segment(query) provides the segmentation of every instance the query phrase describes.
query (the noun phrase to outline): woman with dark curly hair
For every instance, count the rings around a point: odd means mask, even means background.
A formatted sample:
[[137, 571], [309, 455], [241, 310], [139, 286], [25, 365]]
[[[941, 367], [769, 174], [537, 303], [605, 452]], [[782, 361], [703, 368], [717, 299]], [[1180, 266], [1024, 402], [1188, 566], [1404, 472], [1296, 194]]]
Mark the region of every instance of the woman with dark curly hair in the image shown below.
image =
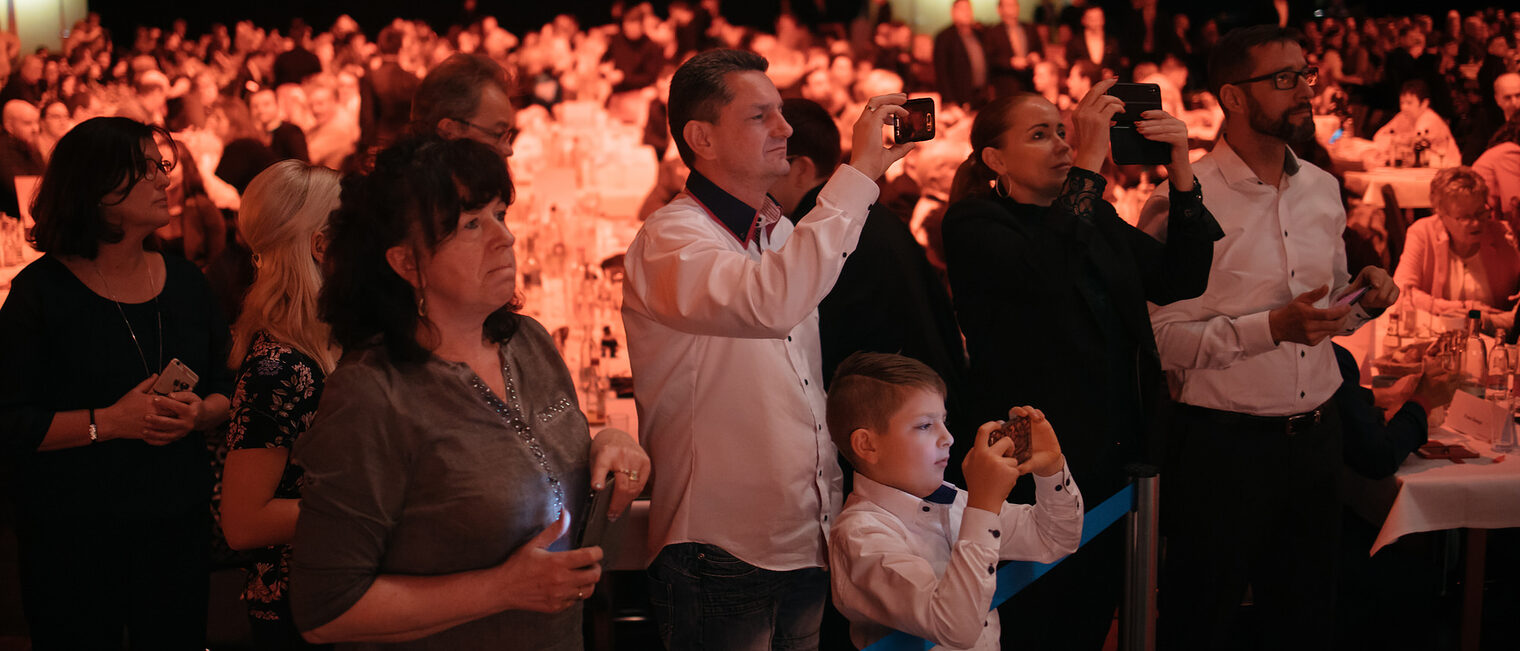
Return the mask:
[[[188, 261], [146, 250], [144, 240], [169, 221], [165, 196], [173, 142], [165, 131], [124, 118], [91, 118], [60, 138], [35, 200], [33, 242], [46, 254], [18, 273], [0, 316], [0, 432], [17, 502], [22, 596], [33, 646], [38, 649], [118, 649], [129, 637], [133, 648], [204, 649], [207, 605], [211, 478], [203, 433], [227, 418], [231, 378], [225, 365], [229, 333], [202, 274]], [[170, 360], [178, 360], [200, 376], [193, 390], [149, 391]]]
[[291, 563], [292, 612], [308, 641], [388, 643], [387, 648], [469, 649], [486, 648], [581, 649], [581, 604], [600, 577], [601, 548], [567, 549], [571, 519], [612, 471], [618, 473], [609, 514], [620, 515], [647, 480], [649, 459], [628, 434], [608, 428], [591, 437], [568, 370], [542, 325], [514, 312], [516, 265], [505, 215], [514, 193], [503, 159], [493, 148], [473, 141], [426, 137], [403, 141], [380, 153], [371, 175], [346, 181], [333, 222], [320, 310], [346, 355], [327, 381], [316, 420], [294, 449], [305, 477]]

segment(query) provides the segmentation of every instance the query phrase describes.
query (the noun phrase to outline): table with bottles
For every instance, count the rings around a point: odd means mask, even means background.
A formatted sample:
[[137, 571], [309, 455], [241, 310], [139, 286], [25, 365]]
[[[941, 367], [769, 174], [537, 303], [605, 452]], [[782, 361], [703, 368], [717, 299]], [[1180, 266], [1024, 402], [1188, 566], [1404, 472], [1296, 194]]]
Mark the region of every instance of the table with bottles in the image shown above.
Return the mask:
[[511, 165], [518, 196], [508, 213], [508, 223], [514, 234], [521, 312], [538, 320], [551, 333], [576, 383], [581, 407], [596, 431], [601, 426], [617, 427], [637, 437], [637, 418], [632, 398], [617, 398], [618, 389], [625, 393], [632, 383], [621, 313], [622, 298], [622, 255], [640, 226], [636, 218], [638, 204], [654, 183], [655, 159], [649, 149], [640, 144], [641, 130], [613, 119], [599, 107], [571, 103], [556, 110], [559, 119], [527, 125], [515, 145]]
[[[1431, 442], [1462, 446], [1478, 454], [1477, 458], [1426, 458], [1412, 453], [1391, 478], [1369, 480], [1347, 473], [1345, 502], [1371, 523], [1381, 523], [1369, 556], [1409, 533], [1466, 530], [1465, 573], [1460, 647], [1465, 651], [1479, 648], [1487, 536], [1487, 529], [1520, 527], [1520, 459], [1507, 459], [1519, 450], [1511, 427], [1494, 440], [1482, 440], [1442, 426], [1445, 411], [1437, 408], [1429, 416]], [[1401, 302], [1370, 326], [1375, 339], [1371, 364], [1381, 374], [1371, 379], [1375, 386], [1380, 378], [1438, 369], [1460, 374], [1460, 390], [1494, 403], [1511, 415], [1515, 412], [1516, 374], [1520, 369], [1520, 350], [1505, 341], [1503, 330], [1490, 337], [1479, 332], [1481, 319], [1471, 312], [1463, 319], [1430, 315]], [[1419, 359], [1399, 359], [1398, 351], [1421, 351]]]

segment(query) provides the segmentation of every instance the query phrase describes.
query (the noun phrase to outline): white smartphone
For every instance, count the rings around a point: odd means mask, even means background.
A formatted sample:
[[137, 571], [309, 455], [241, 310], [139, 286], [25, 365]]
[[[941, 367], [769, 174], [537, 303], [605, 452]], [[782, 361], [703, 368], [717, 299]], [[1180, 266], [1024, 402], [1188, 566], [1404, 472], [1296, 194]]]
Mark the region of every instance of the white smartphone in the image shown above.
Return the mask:
[[167, 364], [152, 387], [151, 392], [160, 395], [167, 395], [181, 391], [192, 391], [198, 382], [198, 375], [176, 357]]

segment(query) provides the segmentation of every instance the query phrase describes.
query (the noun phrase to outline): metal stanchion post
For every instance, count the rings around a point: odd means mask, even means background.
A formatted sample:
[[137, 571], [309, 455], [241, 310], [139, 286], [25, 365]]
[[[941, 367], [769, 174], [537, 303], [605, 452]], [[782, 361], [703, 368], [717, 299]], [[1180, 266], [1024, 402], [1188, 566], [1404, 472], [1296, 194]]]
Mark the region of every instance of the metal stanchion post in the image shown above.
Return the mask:
[[1122, 638], [1124, 651], [1154, 651], [1156, 647], [1156, 604], [1157, 562], [1159, 547], [1159, 472], [1156, 467], [1146, 464], [1132, 464], [1127, 467], [1135, 488], [1135, 508], [1126, 515], [1126, 550], [1125, 593], [1121, 621], [1123, 634]]

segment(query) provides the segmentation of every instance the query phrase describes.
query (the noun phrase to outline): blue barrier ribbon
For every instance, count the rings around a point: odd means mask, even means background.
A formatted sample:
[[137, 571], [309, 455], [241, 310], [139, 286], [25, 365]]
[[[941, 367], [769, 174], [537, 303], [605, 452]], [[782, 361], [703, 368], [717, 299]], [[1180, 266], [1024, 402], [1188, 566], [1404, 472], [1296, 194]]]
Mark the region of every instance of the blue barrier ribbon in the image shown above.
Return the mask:
[[[997, 573], [997, 586], [990, 609], [996, 608], [1061, 562], [1059, 559], [1054, 563], [1041, 563], [1026, 561], [1012, 561], [1005, 564]], [[1098, 506], [1085, 514], [1079, 547], [1084, 546], [1093, 538], [1117, 522], [1133, 508], [1133, 485], [1127, 485]], [[894, 632], [868, 647], [863, 651], [927, 651], [936, 645], [932, 642], [898, 631]]]

